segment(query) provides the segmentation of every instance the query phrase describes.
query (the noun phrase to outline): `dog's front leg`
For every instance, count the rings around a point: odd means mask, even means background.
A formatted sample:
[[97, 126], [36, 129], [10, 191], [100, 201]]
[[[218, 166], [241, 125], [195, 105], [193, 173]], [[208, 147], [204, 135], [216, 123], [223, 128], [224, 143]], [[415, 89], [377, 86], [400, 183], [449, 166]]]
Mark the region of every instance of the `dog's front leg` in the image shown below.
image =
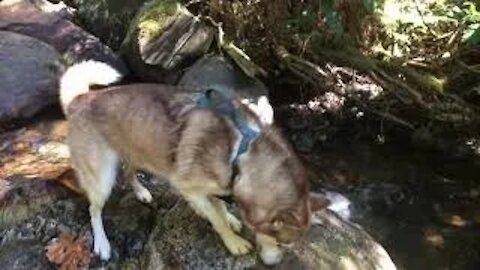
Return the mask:
[[263, 262], [267, 265], [273, 265], [278, 263], [282, 260], [283, 254], [282, 250], [280, 249], [276, 239], [261, 233], [257, 233], [256, 235], [256, 239], [257, 243], [260, 247], [260, 256]]
[[205, 218], [209, 220], [213, 227], [215, 231], [219, 234], [228, 250], [234, 255], [241, 255], [246, 254], [252, 249], [252, 245], [248, 241], [237, 235], [235, 233], [230, 226], [226, 218], [212, 202], [207, 196], [203, 195], [187, 195], [183, 197], [187, 198], [186, 199], [196, 211], [200, 215]]
[[242, 224], [240, 220], [236, 218], [233, 214], [229, 212], [224, 201], [223, 200], [218, 198], [213, 197], [209, 199], [211, 200], [211, 201], [217, 209], [224, 217], [230, 226], [232, 230], [238, 233], [240, 232], [242, 228]]

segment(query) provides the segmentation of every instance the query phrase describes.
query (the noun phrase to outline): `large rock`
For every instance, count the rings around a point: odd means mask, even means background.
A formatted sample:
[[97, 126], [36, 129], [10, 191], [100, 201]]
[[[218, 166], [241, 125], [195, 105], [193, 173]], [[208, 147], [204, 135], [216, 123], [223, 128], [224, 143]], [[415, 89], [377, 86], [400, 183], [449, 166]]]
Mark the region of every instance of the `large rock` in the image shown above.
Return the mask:
[[206, 55], [201, 58], [185, 72], [178, 83], [180, 85], [185, 86], [189, 89], [202, 90], [212, 87], [233, 89], [237, 93], [243, 97], [252, 98], [257, 98], [261, 96], [268, 96], [268, 90], [262, 82], [246, 75], [233, 61], [226, 57], [218, 55]]
[[70, 21], [71, 15], [71, 10], [61, 3], [59, 4], [52, 4], [44, 0], [5, 0], [0, 3], [0, 30], [10, 31], [34, 37], [51, 45], [61, 54], [68, 65], [82, 61], [91, 59], [107, 63], [126, 75], [127, 71], [125, 64], [115, 54], [111, 49], [106, 46], [96, 37], [85, 31]]
[[55, 102], [58, 100], [58, 79], [64, 68], [60, 56], [54, 48], [43, 42], [34, 38], [11, 32], [0, 31], [0, 122], [7, 122], [16, 119], [30, 117], [46, 106]]
[[82, 26], [87, 30], [99, 38], [109, 46], [115, 50], [118, 50], [127, 32], [130, 22], [138, 10], [146, 0], [70, 0], [77, 8], [76, 16], [80, 21]]
[[129, 30], [122, 46], [123, 51], [129, 64], [137, 75], [147, 81], [175, 83], [181, 73], [182, 69], [186, 67], [208, 50], [213, 40], [214, 29], [210, 27], [190, 13], [187, 9], [174, 0], [152, 0], [144, 4], [130, 24]]
[[259, 264], [255, 252], [245, 256], [237, 257], [231, 256], [222, 243], [221, 239], [214, 231], [207, 221], [197, 216], [184, 200], [180, 201], [164, 215], [156, 218], [156, 227], [152, 232], [145, 248], [144, 254], [141, 258], [142, 269], [154, 270], [155, 269], [242, 269], [254, 267]]
[[263, 123], [272, 123], [273, 119], [273, 109], [268, 99], [268, 90], [262, 82], [254, 77], [248, 76], [245, 73], [234, 61], [227, 57], [218, 55], [205, 55], [186, 71], [178, 83], [180, 85], [193, 92], [205, 91], [207, 89], [215, 89], [222, 92], [225, 96], [239, 95], [243, 100], [259, 117]]
[[[108, 263], [100, 262], [97, 257], [89, 267], [105, 267], [109, 269], [279, 269], [373, 270], [380, 269], [391, 270], [396, 269], [390, 258], [383, 248], [358, 226], [342, 220], [332, 213], [328, 212], [318, 214], [317, 222], [308, 233], [305, 239], [286, 252], [284, 260], [274, 267], [267, 267], [263, 265], [255, 252], [245, 256], [237, 257], [231, 256], [223, 245], [221, 240], [208, 223], [193, 212], [186, 203], [164, 187], [155, 189], [153, 193], [158, 200], [151, 206], [147, 206], [137, 201], [132, 193], [123, 188], [117, 188], [107, 204], [103, 215], [107, 232], [113, 248], [113, 257]], [[34, 265], [39, 269], [49, 268], [50, 264], [43, 259], [45, 246], [62, 232], [86, 235], [88, 248], [92, 247], [88, 213], [88, 204], [84, 198], [66, 193], [59, 187], [52, 186], [54, 183], [29, 181], [16, 185], [16, 189], [8, 192], [15, 194], [33, 194], [29, 189], [33, 189], [36, 195], [31, 198], [19, 200], [9, 200], [3, 207], [15, 209], [31, 210], [19, 218], [0, 225], [0, 264], [19, 262], [26, 265]], [[25, 249], [26, 243], [31, 243], [35, 248]], [[247, 238], [251, 238], [249, 232], [244, 232]], [[40, 204], [34, 208], [23, 205], [32, 205]], [[25, 251], [32, 255], [25, 257]]]
[[[196, 216], [184, 201], [178, 203], [164, 215], [157, 217], [156, 226], [152, 232], [145, 248], [145, 252], [141, 259], [142, 268], [147, 269], [260, 269], [266, 268], [259, 260], [255, 253], [240, 257], [232, 257], [222, 245], [221, 240], [206, 221]], [[300, 270], [304, 269], [349, 270], [353, 269], [364, 270], [384, 269], [392, 270], [396, 268], [386, 251], [367, 234], [360, 226], [341, 219], [335, 214], [331, 212], [321, 212], [316, 214], [315, 223], [303, 240], [296, 243], [294, 247], [287, 251], [284, 260], [272, 269], [291, 269]]]
[[[45, 249], [53, 239], [64, 233], [85, 236], [87, 249], [92, 250], [93, 246], [87, 200], [83, 197], [67, 191], [53, 181], [31, 180], [22, 180], [16, 179], [7, 181], [11, 188], [0, 201], [1, 208], [0, 215], [1, 219], [0, 226], [0, 264], [3, 269], [55, 269], [54, 265], [47, 260]], [[104, 266], [108, 269], [128, 269], [128, 264], [134, 269], [140, 269], [138, 260], [142, 255], [148, 236], [155, 225], [155, 213], [162, 213], [162, 209], [156, 210], [155, 206], [148, 206], [138, 202], [130, 191], [127, 195], [122, 187], [118, 187], [109, 201], [103, 215], [107, 233], [113, 248], [112, 258], [107, 264], [95, 257], [90, 264], [90, 269], [98, 269]], [[15, 215], [19, 211], [23, 215]], [[159, 197], [162, 193], [156, 193]]]
[[49, 264], [46, 257], [43, 253], [44, 246], [40, 243], [38, 241], [24, 240], [5, 245], [0, 251], [0, 262], [4, 268], [2, 269], [15, 270], [23, 270], [27, 269], [32, 270], [52, 270], [56, 268]]

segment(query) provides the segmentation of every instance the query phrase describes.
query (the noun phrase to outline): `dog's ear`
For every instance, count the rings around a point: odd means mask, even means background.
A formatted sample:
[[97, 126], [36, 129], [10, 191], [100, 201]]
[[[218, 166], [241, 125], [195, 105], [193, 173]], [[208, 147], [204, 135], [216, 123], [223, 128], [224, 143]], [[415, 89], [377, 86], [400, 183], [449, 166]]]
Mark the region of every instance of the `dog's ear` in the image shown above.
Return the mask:
[[266, 125], [270, 125], [273, 123], [274, 117], [274, 113], [273, 109], [266, 96], [263, 96], [259, 97], [256, 103], [251, 101], [247, 99], [243, 99], [242, 102], [243, 104], [247, 105], [249, 109], [253, 111], [259, 118], [262, 124]]
[[330, 205], [331, 202], [327, 198], [324, 194], [311, 192], [310, 191], [309, 195], [311, 211], [314, 212], [316, 212], [322, 210]]

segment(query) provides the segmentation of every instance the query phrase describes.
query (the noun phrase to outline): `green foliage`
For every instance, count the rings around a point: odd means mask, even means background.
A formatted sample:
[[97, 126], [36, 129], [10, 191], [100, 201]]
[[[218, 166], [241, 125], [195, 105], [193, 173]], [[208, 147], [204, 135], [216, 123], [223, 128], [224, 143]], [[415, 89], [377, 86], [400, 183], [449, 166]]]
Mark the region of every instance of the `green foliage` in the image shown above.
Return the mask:
[[372, 46], [372, 52], [384, 56], [384, 59], [416, 59], [416, 61], [431, 63], [452, 56], [460, 48], [465, 45], [480, 45], [480, 20], [479, 1], [431, 0], [416, 1], [398, 0], [377, 1], [375, 13], [381, 21], [382, 35], [375, 46]]
[[323, 0], [322, 3], [322, 7], [328, 28], [335, 33], [336, 36], [340, 36], [344, 34], [344, 29], [342, 23], [341, 18], [338, 12], [335, 7], [335, 0]]
[[464, 33], [462, 39], [466, 44], [471, 45], [475, 45], [480, 44], [480, 23], [478, 23], [474, 24], [468, 25], [464, 31]]
[[375, 0], [363, 0], [363, 1], [365, 8], [369, 14], [375, 13], [374, 12], [378, 7], [381, 1]]
[[465, 25], [465, 29], [462, 37], [462, 41], [469, 45], [475, 45], [480, 44], [480, 12], [477, 7], [473, 2], [468, 1], [463, 5], [464, 9], [460, 13], [463, 17], [463, 22]]
[[293, 31], [300, 33], [309, 33], [313, 31], [315, 27], [316, 15], [314, 10], [310, 8], [307, 8], [302, 11], [300, 16], [299, 16], [294, 17], [287, 20], [287, 26]]

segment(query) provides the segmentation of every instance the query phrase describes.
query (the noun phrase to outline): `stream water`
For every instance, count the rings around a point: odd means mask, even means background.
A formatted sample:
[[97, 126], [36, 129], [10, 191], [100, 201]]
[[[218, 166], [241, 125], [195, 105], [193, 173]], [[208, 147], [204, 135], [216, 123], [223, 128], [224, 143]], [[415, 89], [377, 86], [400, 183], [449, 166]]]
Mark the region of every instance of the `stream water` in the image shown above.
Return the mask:
[[480, 173], [478, 160], [474, 158], [466, 159], [450, 158], [434, 153], [419, 152], [406, 146], [346, 144], [322, 150], [314, 163], [316, 171], [320, 171], [321, 184], [345, 195], [352, 203], [351, 207], [352, 219], [363, 226], [370, 234], [386, 248], [399, 269], [480, 269], [480, 183], [478, 179]]

